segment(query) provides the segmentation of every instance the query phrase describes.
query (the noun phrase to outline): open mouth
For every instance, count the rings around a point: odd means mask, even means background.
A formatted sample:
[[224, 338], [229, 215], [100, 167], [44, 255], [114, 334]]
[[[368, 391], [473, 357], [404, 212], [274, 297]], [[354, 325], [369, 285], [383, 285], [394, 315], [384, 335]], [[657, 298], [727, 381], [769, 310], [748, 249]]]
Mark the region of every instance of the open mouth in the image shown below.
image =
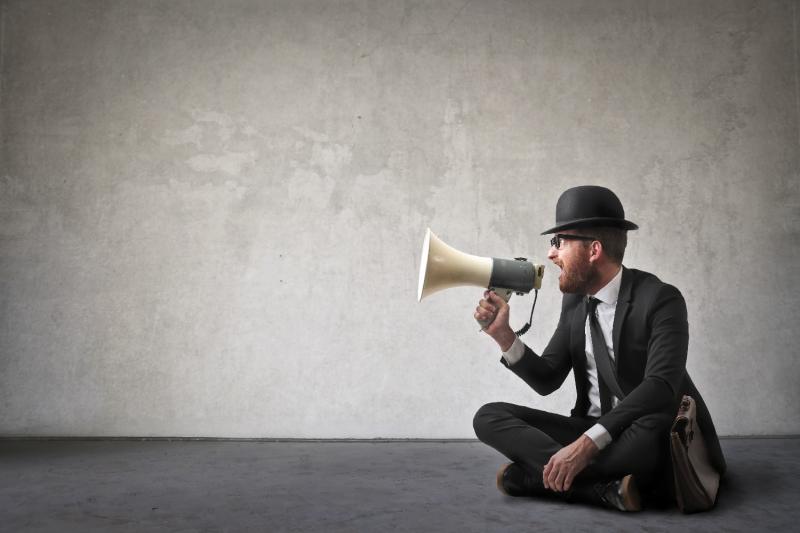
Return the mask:
[[564, 269], [563, 264], [555, 263], [559, 268], [560, 270], [558, 278], [560, 280], [563, 278], [564, 274]]

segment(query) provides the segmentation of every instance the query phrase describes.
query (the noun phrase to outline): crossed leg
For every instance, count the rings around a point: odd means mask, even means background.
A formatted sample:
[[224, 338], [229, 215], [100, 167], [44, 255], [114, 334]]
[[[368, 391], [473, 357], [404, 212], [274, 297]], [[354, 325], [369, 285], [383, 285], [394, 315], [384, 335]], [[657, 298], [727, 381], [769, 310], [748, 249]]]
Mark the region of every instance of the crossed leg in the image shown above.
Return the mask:
[[[474, 416], [473, 425], [478, 438], [524, 468], [532, 479], [541, 482], [543, 467], [558, 450], [576, 440], [583, 432], [594, 424], [595, 418], [568, 417], [539, 410], [503, 402], [485, 404]], [[647, 486], [654, 481], [662, 467], [668, 441], [667, 432], [672, 418], [663, 414], [651, 414], [638, 419], [616, 439], [599, 453], [593, 462], [576, 477], [576, 482], [607, 481], [620, 478], [633, 473], [640, 485]]]

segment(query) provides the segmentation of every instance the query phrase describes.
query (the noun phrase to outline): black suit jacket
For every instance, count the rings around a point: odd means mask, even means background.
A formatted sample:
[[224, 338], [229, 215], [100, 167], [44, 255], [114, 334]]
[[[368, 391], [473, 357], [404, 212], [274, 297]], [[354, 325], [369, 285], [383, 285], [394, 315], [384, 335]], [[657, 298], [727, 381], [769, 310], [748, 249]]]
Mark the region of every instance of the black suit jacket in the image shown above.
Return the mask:
[[[703, 400], [686, 371], [686, 363], [689, 333], [685, 301], [678, 289], [662, 282], [655, 275], [624, 267], [613, 327], [613, 344], [619, 384], [626, 396], [615, 408], [598, 419], [615, 440], [636, 419], [648, 414], [662, 412], [675, 416], [683, 394], [690, 394], [697, 403], [699, 425], [711, 456], [711, 461], [720, 473], [725, 473], [726, 465], [711, 417]], [[562, 301], [562, 309], [557, 329], [540, 357], [526, 346], [523, 358], [510, 367], [502, 357], [500, 361], [540, 394], [547, 395], [559, 388], [571, 369], [575, 377], [577, 397], [571, 416], [587, 417], [589, 406], [584, 330], [586, 313], [584, 296], [566, 293]]]

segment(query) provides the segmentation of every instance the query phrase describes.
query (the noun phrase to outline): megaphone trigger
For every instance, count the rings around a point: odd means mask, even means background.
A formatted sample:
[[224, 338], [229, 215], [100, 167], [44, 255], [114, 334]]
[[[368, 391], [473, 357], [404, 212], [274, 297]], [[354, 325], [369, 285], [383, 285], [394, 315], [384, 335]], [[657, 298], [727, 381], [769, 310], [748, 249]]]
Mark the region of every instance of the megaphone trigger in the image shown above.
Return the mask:
[[511, 289], [505, 289], [501, 288], [499, 289], [493, 288], [489, 288], [489, 290], [494, 292], [501, 298], [506, 302], [509, 302], [510, 298], [515, 291]]

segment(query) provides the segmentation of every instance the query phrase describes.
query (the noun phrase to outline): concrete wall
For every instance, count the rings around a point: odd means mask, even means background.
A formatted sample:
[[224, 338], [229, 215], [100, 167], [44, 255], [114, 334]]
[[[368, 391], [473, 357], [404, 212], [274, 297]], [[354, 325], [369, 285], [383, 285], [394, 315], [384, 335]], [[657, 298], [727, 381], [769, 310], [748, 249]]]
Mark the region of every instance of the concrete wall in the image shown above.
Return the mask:
[[[419, 2], [59, 1], [3, 1], [0, 64], [0, 435], [138, 435], [268, 437], [472, 437], [471, 416], [486, 401], [507, 400], [566, 413], [573, 401], [572, 379], [551, 397], [541, 398], [500, 365], [495, 344], [478, 332], [470, 314], [482, 290], [459, 288], [416, 303], [417, 268], [424, 230], [429, 226], [450, 244], [471, 253], [504, 257], [524, 255], [546, 263], [547, 239], [537, 234], [553, 223], [556, 197], [570, 185], [594, 183], [615, 189], [641, 230], [631, 234], [626, 265], [652, 271], [682, 289], [689, 306], [691, 329], [689, 370], [708, 401], [721, 434], [800, 434], [797, 266], [800, 262], [797, 3], [789, 1], [455, 1]], [[553, 267], [548, 269], [528, 344], [541, 350], [555, 327], [560, 298]], [[515, 298], [512, 322], [523, 324], [532, 298]]]

